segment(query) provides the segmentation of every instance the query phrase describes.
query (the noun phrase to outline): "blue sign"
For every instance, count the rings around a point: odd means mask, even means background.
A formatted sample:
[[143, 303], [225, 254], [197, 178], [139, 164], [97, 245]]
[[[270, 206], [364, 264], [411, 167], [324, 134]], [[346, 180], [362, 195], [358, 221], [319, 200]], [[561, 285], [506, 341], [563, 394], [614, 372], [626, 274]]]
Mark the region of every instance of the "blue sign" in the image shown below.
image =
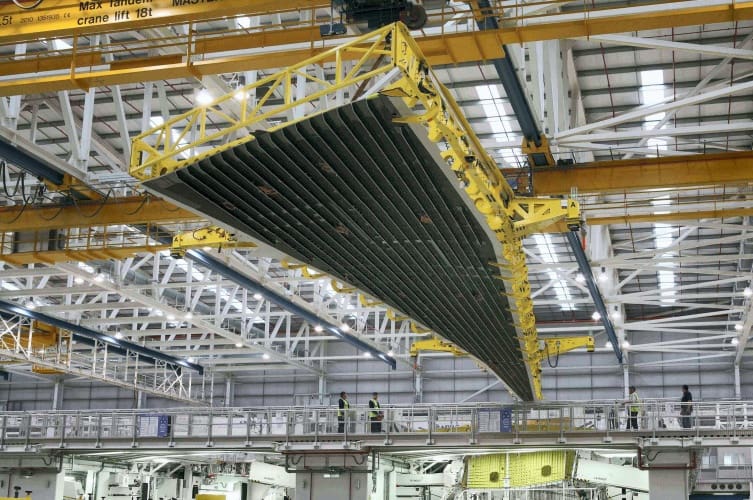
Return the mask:
[[512, 408], [504, 408], [500, 410], [500, 432], [512, 432]]
[[170, 417], [166, 415], [159, 415], [157, 425], [157, 437], [167, 437], [169, 434], [169, 425], [170, 427], [169, 419]]

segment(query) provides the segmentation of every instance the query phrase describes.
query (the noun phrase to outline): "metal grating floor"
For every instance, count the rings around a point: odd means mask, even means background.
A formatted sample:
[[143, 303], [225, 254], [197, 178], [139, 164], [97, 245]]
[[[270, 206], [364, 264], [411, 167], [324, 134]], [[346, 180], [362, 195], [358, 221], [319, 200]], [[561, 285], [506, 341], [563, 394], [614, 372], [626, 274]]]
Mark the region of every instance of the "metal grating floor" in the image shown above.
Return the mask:
[[411, 126], [392, 122], [400, 114], [390, 98], [379, 96], [344, 106], [270, 133], [259, 132], [253, 140], [172, 173], [143, 183], [147, 188], [248, 235], [363, 290], [426, 325], [486, 363], [521, 399], [532, 400], [532, 392], [527, 374], [497, 268], [487, 264], [497, 260], [492, 242], [457, 190], [451, 177], [441, 168], [437, 146], [422, 141]]

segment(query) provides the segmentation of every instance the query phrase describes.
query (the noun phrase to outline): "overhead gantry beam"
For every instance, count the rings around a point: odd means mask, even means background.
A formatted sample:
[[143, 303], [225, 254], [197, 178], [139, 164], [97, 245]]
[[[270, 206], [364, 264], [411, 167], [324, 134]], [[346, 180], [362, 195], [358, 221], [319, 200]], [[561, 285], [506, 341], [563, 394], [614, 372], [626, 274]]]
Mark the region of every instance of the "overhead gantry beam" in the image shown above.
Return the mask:
[[37, 231], [81, 227], [144, 224], [163, 224], [198, 222], [205, 220], [202, 216], [176, 206], [164, 200], [149, 196], [134, 196], [122, 198], [110, 198], [106, 200], [80, 201], [74, 204], [62, 205], [22, 206], [0, 207], [0, 232]]
[[[590, 163], [581, 165], [532, 170], [534, 194], [538, 196], [568, 195], [572, 188], [577, 188], [579, 194], [637, 191], [661, 188], [745, 184], [750, 183], [753, 170], [753, 152], [730, 153], [637, 159]], [[504, 173], [520, 172], [520, 170], [508, 169]]]
[[[0, 95], [30, 94], [179, 78], [200, 78], [207, 75], [284, 67], [319, 54], [331, 47], [330, 43], [343, 43], [345, 38], [324, 42], [315, 23], [308, 21], [297, 26], [281, 26], [277, 29], [264, 28], [231, 31], [223, 35], [213, 31], [211, 38], [191, 37], [170, 42], [186, 49], [184, 55], [147, 55], [141, 42], [135, 58], [132, 49], [123, 42], [107, 47], [79, 47], [68, 52], [56, 52], [47, 57], [36, 53], [33, 58], [17, 58], [0, 64], [0, 75], [26, 75], [0, 82]], [[425, 36], [417, 37], [417, 43], [431, 66], [504, 58], [502, 45], [606, 34], [718, 23], [728, 23], [753, 19], [753, 2], [738, 2], [723, 0], [700, 2], [696, 0], [660, 3], [647, 6], [606, 8], [531, 16], [514, 17], [502, 12], [497, 12], [506, 22], [496, 30], [458, 32], [456, 24], [450, 34], [441, 27], [424, 29]], [[155, 15], [137, 19], [135, 12], [128, 22], [117, 24], [100, 23], [91, 28], [98, 32], [128, 29], [132, 30], [193, 20], [202, 20], [231, 15], [249, 15], [263, 11], [259, 4], [242, 0], [224, 0], [220, 2], [203, 3], [174, 9], [175, 18], [156, 19]], [[0, 42], [8, 43], [31, 37], [36, 41], [41, 35], [35, 23], [32, 32], [24, 34], [17, 30], [4, 30]], [[101, 53], [119, 51], [115, 62], [107, 62]], [[361, 55], [353, 52], [347, 58], [357, 59]], [[300, 6], [304, 10], [317, 2]], [[302, 48], [296, 44], [309, 43], [308, 47]], [[40, 77], [39, 72], [51, 72]], [[476, 14], [469, 12], [469, 20]]]

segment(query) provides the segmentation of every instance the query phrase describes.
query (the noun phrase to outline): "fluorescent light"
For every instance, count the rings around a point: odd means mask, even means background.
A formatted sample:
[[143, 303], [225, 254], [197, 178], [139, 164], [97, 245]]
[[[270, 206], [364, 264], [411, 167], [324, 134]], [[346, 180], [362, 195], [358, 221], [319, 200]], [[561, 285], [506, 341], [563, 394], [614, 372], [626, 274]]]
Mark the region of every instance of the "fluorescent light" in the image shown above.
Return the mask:
[[196, 95], [196, 103], [201, 106], [206, 106], [212, 103], [213, 97], [211, 93], [206, 89], [201, 89]]
[[387, 354], [388, 356], [392, 357], [394, 356], [394, 352], [393, 350], [389, 350]]
[[236, 342], [235, 345], [237, 348], [241, 348], [243, 347], [243, 343], [241, 342]]
[[267, 353], [263, 353], [262, 358], [266, 360], [270, 359], [270, 355]]
[[737, 337], [735, 337], [731, 339], [731, 344], [736, 346], [737, 345], [739, 344], [739, 341]]
[[741, 323], [737, 323], [734, 325], [734, 329], [737, 331], [742, 331], [744, 327], [743, 326]]
[[28, 301], [26, 305], [27, 309], [33, 310], [36, 309], [36, 303], [33, 301]]
[[321, 333], [323, 331], [323, 327], [320, 325], [315, 325], [314, 330], [317, 333]]
[[601, 316], [599, 312], [598, 311], [594, 311], [591, 317], [595, 321], [599, 321], [601, 318]]
[[175, 315], [171, 313], [170, 313], [166, 315], [167, 320], [172, 321], [176, 319]]
[[612, 341], [608, 341], [605, 343], [605, 347], [609, 349], [612, 349], [613, 347], [612, 343], [610, 342]]
[[743, 290], [743, 294], [744, 296], [749, 298], [749, 297], [753, 296], [753, 289], [749, 288], [751, 287], [747, 287]]
[[85, 280], [81, 277], [80, 276], [76, 276], [73, 281], [74, 281], [74, 283], [79, 285], [83, 284]]
[[241, 101], [245, 100], [248, 96], [247, 92], [245, 92], [243, 88], [239, 88], [234, 94], [235, 99], [239, 101]]
[[258, 301], [263, 299], [263, 295], [261, 293], [257, 292], [253, 294], [253, 299]]
[[575, 281], [578, 283], [582, 284], [586, 281], [585, 277], [582, 273], [578, 273], [575, 278]]
[[[554, 283], [552, 287], [562, 310], [571, 310], [576, 309], [572, 303], [572, 296], [569, 288], [566, 282], [560, 278], [556, 271], [551, 270], [546, 272], [550, 279]], [[550, 235], [546, 234], [534, 234], [533, 239], [537, 246], [538, 252], [542, 260], [549, 264], [554, 264], [560, 262], [553, 245]]]
[[350, 326], [346, 323], [342, 323], [340, 326], [340, 330], [346, 333], [350, 331], [351, 330]]
[[123, 334], [119, 331], [115, 333], [114, 337], [117, 339], [121, 339], [123, 338]]
[[623, 349], [627, 349], [630, 348], [630, 343], [626, 340], [622, 342], [622, 347]]
[[192, 357], [189, 357], [185, 360], [189, 363], [192, 363], [196, 360]]
[[193, 317], [193, 316], [192, 312], [187, 312], [185, 315], [185, 319], [187, 320], [191, 320]]
[[372, 356], [370, 352], [364, 352], [363, 355], [364, 357], [369, 358]]

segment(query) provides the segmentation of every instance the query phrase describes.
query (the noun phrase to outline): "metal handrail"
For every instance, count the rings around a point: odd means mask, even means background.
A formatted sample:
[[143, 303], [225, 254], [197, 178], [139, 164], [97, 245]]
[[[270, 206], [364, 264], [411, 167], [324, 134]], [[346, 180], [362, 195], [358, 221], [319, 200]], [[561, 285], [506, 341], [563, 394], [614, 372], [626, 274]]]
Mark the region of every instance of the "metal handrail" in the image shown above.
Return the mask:
[[[37, 442], [48, 440], [62, 448], [70, 441], [87, 440], [97, 447], [109, 439], [129, 440], [134, 447], [142, 439], [163, 439], [172, 446], [179, 439], [191, 438], [206, 439], [206, 446], [212, 446], [215, 440], [230, 438], [251, 443], [255, 436], [264, 436], [282, 442], [304, 439], [317, 443], [324, 441], [361, 439], [353, 437], [371, 434], [366, 405], [353, 405], [348, 412], [343, 433], [338, 432], [337, 407], [298, 407], [216, 408], [205, 409], [189, 408], [115, 410], [17, 411], [0, 413], [0, 447], [21, 446], [27, 450]], [[491, 403], [477, 404], [392, 406], [383, 404], [382, 432], [386, 443], [397, 434], [426, 436], [426, 442], [430, 444], [442, 434], [464, 435], [474, 444], [481, 435], [492, 433], [508, 433], [516, 438], [545, 433], [554, 435], [563, 443], [570, 434], [596, 435], [606, 438], [616, 432], [624, 432], [629, 416], [622, 401], [609, 403], [595, 402], [503, 405]], [[713, 430], [714, 434], [736, 439], [747, 430], [753, 430], [753, 401], [695, 401], [691, 429], [681, 428], [680, 402], [675, 401], [641, 402], [639, 416], [639, 433], [655, 439], [658, 433], [669, 431], [687, 431], [687, 437], [696, 438], [701, 430]], [[505, 412], [512, 417], [507, 420], [502, 417]]]

